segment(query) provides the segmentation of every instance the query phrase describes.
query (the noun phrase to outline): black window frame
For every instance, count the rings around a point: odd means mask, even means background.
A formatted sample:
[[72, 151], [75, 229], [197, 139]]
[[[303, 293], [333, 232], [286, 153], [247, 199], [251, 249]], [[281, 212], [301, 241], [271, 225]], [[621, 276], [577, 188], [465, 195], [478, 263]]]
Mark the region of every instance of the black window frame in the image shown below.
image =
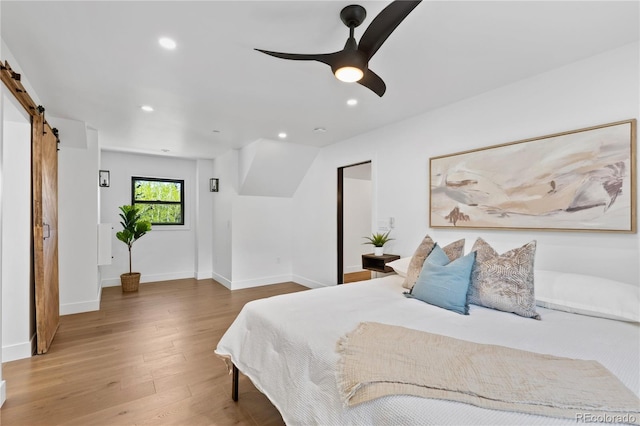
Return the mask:
[[[138, 204], [180, 205], [181, 213], [181, 221], [172, 223], [159, 223], [151, 222], [152, 225], [157, 226], [184, 226], [185, 214], [184, 179], [157, 178], [138, 176], [132, 176], [131, 181], [131, 205], [135, 206]], [[180, 184], [180, 202], [174, 201], [148, 200], [141, 200], [137, 201], [135, 198], [136, 181], [150, 181], [168, 183], [176, 183]]]

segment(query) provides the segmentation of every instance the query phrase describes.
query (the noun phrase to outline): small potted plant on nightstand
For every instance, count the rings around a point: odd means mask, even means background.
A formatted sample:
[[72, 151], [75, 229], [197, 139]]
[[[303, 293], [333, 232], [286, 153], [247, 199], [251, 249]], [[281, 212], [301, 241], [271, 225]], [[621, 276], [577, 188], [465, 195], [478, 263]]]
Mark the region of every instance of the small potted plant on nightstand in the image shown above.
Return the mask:
[[374, 255], [379, 256], [383, 256], [383, 248], [384, 244], [394, 239], [389, 237], [390, 231], [384, 233], [374, 233], [369, 237], [362, 237], [368, 240], [368, 241], [362, 244], [370, 244], [374, 246]]
[[134, 292], [138, 290], [140, 278], [140, 272], [132, 272], [132, 256], [131, 254], [133, 243], [151, 230], [151, 223], [147, 220], [141, 219], [141, 215], [136, 207], [131, 205], [124, 205], [119, 207], [121, 211], [120, 215], [123, 230], [115, 234], [117, 238], [128, 246], [129, 254], [129, 272], [121, 274], [121, 283], [123, 292]]

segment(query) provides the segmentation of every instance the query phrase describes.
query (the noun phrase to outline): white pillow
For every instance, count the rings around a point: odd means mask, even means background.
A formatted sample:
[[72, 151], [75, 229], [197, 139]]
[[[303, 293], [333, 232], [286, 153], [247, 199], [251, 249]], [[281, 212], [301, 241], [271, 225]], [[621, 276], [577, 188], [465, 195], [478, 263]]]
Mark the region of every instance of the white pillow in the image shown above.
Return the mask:
[[593, 276], [553, 271], [535, 270], [535, 292], [536, 304], [541, 307], [592, 316], [634, 322], [640, 322], [640, 287], [620, 282]]
[[412, 257], [404, 257], [388, 263], [385, 265], [392, 267], [396, 273], [402, 277], [406, 277], [407, 273]]

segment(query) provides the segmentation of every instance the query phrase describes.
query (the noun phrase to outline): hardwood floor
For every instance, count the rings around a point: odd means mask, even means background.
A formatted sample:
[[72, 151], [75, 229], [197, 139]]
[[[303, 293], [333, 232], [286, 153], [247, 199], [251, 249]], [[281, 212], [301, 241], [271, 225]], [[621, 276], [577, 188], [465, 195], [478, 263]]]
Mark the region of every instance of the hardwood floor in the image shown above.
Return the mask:
[[345, 284], [348, 283], [357, 282], [365, 280], [369, 280], [373, 277], [371, 271], [365, 270], [364, 271], [360, 271], [351, 273], [348, 273], [344, 274], [344, 278], [343, 281]]
[[239, 400], [236, 404], [231, 399], [231, 378], [223, 361], [214, 354], [215, 345], [247, 301], [279, 294], [299, 291], [307, 289], [292, 282], [232, 292], [212, 280], [179, 280], [142, 284], [138, 293], [122, 293], [120, 287], [110, 287], [103, 289], [100, 311], [60, 317], [60, 328], [47, 354], [3, 364], [3, 376], [7, 384], [7, 399], [0, 412], [0, 425], [131, 425], [135, 424], [182, 425], [283, 425], [278, 412], [264, 395], [257, 391], [248, 379], [241, 374]]

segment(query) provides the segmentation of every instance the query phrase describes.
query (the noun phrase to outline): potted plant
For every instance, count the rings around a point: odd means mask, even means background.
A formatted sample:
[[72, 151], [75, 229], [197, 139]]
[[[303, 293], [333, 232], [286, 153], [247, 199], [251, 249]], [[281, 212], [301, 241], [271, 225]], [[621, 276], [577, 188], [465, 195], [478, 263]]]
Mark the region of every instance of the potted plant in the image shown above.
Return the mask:
[[368, 241], [362, 244], [372, 244], [374, 247], [374, 255], [379, 256], [383, 255], [383, 248], [384, 244], [394, 239], [389, 237], [390, 231], [384, 233], [374, 233], [369, 237], [362, 237], [368, 240]]
[[115, 234], [117, 238], [128, 246], [129, 254], [129, 272], [121, 274], [121, 284], [123, 292], [133, 292], [138, 290], [140, 278], [140, 272], [132, 272], [132, 256], [131, 254], [133, 243], [147, 233], [151, 228], [151, 223], [147, 220], [141, 219], [141, 215], [136, 206], [128, 205], [123, 205], [118, 208], [122, 211], [119, 215], [122, 220], [121, 223], [123, 230]]

